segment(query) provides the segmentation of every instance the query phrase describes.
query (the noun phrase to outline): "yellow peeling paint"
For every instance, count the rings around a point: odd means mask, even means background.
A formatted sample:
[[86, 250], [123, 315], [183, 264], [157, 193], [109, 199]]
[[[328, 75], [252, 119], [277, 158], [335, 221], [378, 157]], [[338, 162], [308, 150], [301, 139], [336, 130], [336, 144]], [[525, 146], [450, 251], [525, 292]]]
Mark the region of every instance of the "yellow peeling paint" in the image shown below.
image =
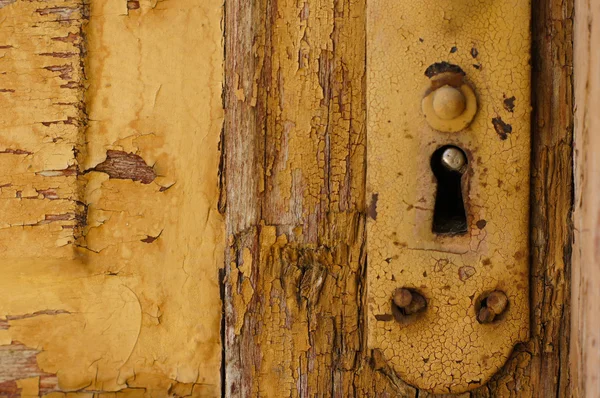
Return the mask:
[[[530, 130], [529, 0], [500, 1], [425, 2], [377, 0], [367, 4], [368, 179], [367, 188], [372, 210], [368, 226], [368, 343], [370, 348], [379, 350], [399, 376], [411, 385], [437, 393], [460, 392], [482, 385], [504, 364], [515, 344], [528, 339], [528, 223]], [[421, 111], [421, 102], [429, 81], [424, 72], [428, 66], [444, 60], [462, 67], [478, 98], [478, 112], [471, 126], [459, 133], [437, 132], [429, 127]], [[463, 180], [469, 229], [468, 235], [459, 237], [438, 237], [431, 232], [436, 183], [430, 164], [430, 157], [436, 149], [445, 144], [458, 145], [466, 151], [469, 159], [469, 170]], [[419, 289], [429, 301], [424, 315], [407, 324], [401, 324], [390, 318], [392, 292], [400, 286]], [[511, 301], [505, 318], [496, 323], [483, 325], [477, 322], [474, 306], [479, 295], [494, 289], [504, 290]], [[504, 139], [495, 130], [492, 118], [500, 118], [513, 129]], [[514, 111], [503, 101], [514, 96]]]
[[[228, 343], [225, 394], [236, 396], [279, 397], [322, 396], [334, 391], [342, 396], [362, 393], [386, 377], [374, 372], [372, 382], [366, 374], [372, 368], [362, 365], [363, 334], [361, 274], [364, 263], [364, 217], [365, 118], [364, 105], [365, 52], [365, 0], [349, 0], [259, 1], [227, 3], [229, 79], [227, 90], [228, 122], [226, 131], [228, 231], [232, 231], [226, 285], [226, 334]], [[359, 380], [357, 368], [364, 369]], [[250, 50], [253, 58], [247, 61]]]
[[[220, 395], [220, 303], [217, 271], [223, 262], [223, 221], [217, 210], [219, 143], [222, 121], [222, 62], [221, 1], [185, 0], [168, 2], [141, 0], [139, 9], [128, 9], [126, 0], [90, 1], [89, 22], [83, 26], [82, 4], [74, 0], [35, 2], [0, 2], [0, 73], [0, 102], [0, 342], [5, 346], [18, 343], [39, 351], [35, 359], [40, 373], [57, 376], [59, 392], [48, 397], [95, 396], [167, 396], [168, 392], [207, 397]], [[108, 149], [139, 155], [157, 176], [149, 185], [129, 179], [112, 178], [106, 173], [91, 170], [106, 159]], [[79, 52], [82, 26], [86, 33], [85, 81]], [[32, 379], [26, 375], [18, 382], [24, 396], [34, 390]]]
[[32, 377], [30, 378], [22, 379], [17, 381], [17, 385], [21, 390], [21, 397], [24, 398], [39, 397], [39, 377]]

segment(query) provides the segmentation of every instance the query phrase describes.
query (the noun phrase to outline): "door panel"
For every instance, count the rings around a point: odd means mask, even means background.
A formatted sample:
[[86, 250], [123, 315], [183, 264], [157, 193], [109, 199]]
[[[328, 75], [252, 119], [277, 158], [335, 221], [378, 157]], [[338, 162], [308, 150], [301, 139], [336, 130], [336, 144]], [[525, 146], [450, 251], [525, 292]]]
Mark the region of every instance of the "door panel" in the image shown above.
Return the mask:
[[[432, 395], [405, 383], [378, 350], [368, 349], [366, 219], [375, 209], [366, 198], [366, 77], [366, 14], [371, 1], [357, 0], [256, 1], [142, 0], [77, 1], [71, 0], [0, 0], [0, 396], [93, 396], [251, 396], [424, 397]], [[472, 397], [529, 397], [569, 395], [568, 346], [572, 185], [572, 1], [547, 0], [532, 2], [532, 85], [533, 91], [530, 340], [515, 347], [506, 365], [483, 386], [467, 394]]]
[[[220, 389], [220, 305], [218, 270], [223, 264], [223, 218], [218, 212], [218, 146], [222, 125], [221, 89], [222, 85], [221, 8], [220, 2], [94, 1], [87, 7], [76, 1], [35, 3], [18, 1], [2, 5], [2, 49], [0, 86], [3, 90], [1, 162], [3, 245], [1, 264], [0, 320], [2, 392], [20, 389], [22, 394], [77, 390], [163, 396], [171, 391], [181, 395], [218, 396]], [[29, 384], [16, 380], [35, 378]]]

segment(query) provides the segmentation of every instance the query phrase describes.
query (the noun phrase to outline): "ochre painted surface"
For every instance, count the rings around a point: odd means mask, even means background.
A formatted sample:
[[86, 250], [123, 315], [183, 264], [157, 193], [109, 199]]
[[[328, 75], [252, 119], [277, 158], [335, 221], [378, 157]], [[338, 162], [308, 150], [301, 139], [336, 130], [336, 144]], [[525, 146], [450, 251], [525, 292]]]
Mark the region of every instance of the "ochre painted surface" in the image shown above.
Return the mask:
[[[367, 197], [371, 200], [368, 225], [368, 347], [379, 350], [403, 380], [420, 388], [438, 393], [466, 391], [485, 383], [507, 360], [516, 343], [527, 340], [529, 327], [528, 251], [530, 124], [530, 4], [528, 0], [506, 1], [421, 2], [378, 0], [367, 4], [367, 64], [368, 160]], [[462, 67], [478, 98], [478, 112], [470, 127], [458, 133], [444, 133], [431, 130], [421, 113], [421, 101], [429, 80], [424, 74], [427, 67], [441, 60]], [[470, 163], [463, 182], [469, 232], [464, 236], [444, 237], [432, 234], [432, 221], [436, 184], [429, 159], [436, 149], [447, 144], [458, 145], [466, 151]], [[406, 324], [397, 323], [391, 316], [391, 293], [398, 287], [417, 288], [428, 299], [428, 308], [424, 315]], [[474, 305], [481, 294], [496, 289], [506, 291], [510, 304], [504, 318], [492, 324], [478, 324]]]
[[[223, 261], [210, 262], [211, 250], [172, 242], [200, 235], [208, 242], [223, 225], [204, 229], [204, 220], [194, 221], [176, 238], [170, 234], [184, 223], [170, 202], [166, 205], [154, 188], [175, 202], [184, 200], [183, 192], [207, 190], [206, 196], [193, 195], [194, 207], [187, 201], [188, 217], [210, 207], [218, 166], [215, 158], [201, 160], [208, 152], [190, 147], [192, 126], [212, 124], [206, 147], [214, 148], [218, 139], [221, 41], [227, 42], [225, 99], [229, 118], [224, 130], [221, 211], [226, 211], [229, 249], [226, 264], [226, 395], [236, 396], [430, 397], [429, 393], [403, 383], [381, 352], [367, 347], [365, 209], [365, 29], [366, 1], [225, 1], [225, 38], [218, 33], [220, 4], [212, 2], [104, 2], [92, 1], [94, 34], [88, 28], [88, 60], [108, 58], [88, 70], [89, 84], [83, 84], [80, 66], [81, 2], [0, 0], [0, 67], [0, 140], [2, 211], [0, 278], [0, 394], [66, 396], [61, 390], [84, 388], [67, 397], [104, 396], [214, 396], [218, 382], [186, 383], [177, 370], [197, 366], [202, 376], [218, 378], [217, 309], [216, 269]], [[569, 389], [567, 346], [569, 263], [570, 155], [570, 83], [571, 1], [535, 1], [535, 88], [544, 100], [536, 103], [532, 229], [532, 339], [517, 346], [506, 366], [483, 386], [461, 397], [564, 396]], [[86, 212], [84, 199], [115, 218], [133, 214], [109, 232], [92, 214], [96, 231], [82, 237]], [[90, 118], [107, 127], [84, 136], [83, 92], [89, 86]], [[182, 337], [194, 328], [210, 342], [194, 343]], [[199, 100], [188, 116], [182, 114], [180, 98]], [[461, 46], [446, 58], [457, 63], [470, 59]], [[60, 243], [76, 240], [79, 246], [105, 249], [98, 255]], [[131, 143], [120, 138], [127, 123], [137, 126]], [[513, 10], [484, 24], [508, 24]], [[155, 107], [146, 94], [162, 82]], [[107, 98], [110, 109], [101, 113], [104, 101], [92, 104], [97, 92]], [[191, 359], [182, 366], [174, 365], [184, 350]], [[165, 161], [177, 163], [167, 176], [161, 169]], [[162, 244], [162, 252], [152, 247], [149, 257], [139, 248]], [[196, 277], [203, 269], [210, 273], [204, 280]], [[212, 165], [205, 170], [197, 167], [203, 160]], [[88, 139], [107, 147], [84, 145]], [[164, 191], [171, 176], [177, 183]], [[445, 43], [436, 52], [448, 55]], [[135, 224], [140, 236], [126, 228]], [[179, 253], [186, 252], [185, 270]], [[121, 372], [116, 387], [114, 368]], [[481, 21], [476, 10], [470, 20]], [[75, 162], [73, 144], [80, 154]], [[15, 339], [25, 336], [27, 345]], [[143, 109], [139, 117], [130, 112]]]
[[226, 397], [353, 397], [410, 396], [411, 387], [395, 386], [384, 373], [375, 370], [376, 365], [387, 370], [384, 364], [371, 364], [366, 355], [363, 302], [365, 255], [365, 148], [366, 140], [364, 90], [365, 66], [365, 0], [255, 1], [226, 1], [226, 114], [224, 146], [228, 243], [225, 286], [226, 321]]
[[74, 0], [36, 2], [0, 1], [0, 343], [0, 395], [20, 390], [25, 395], [63, 396], [66, 391], [118, 393], [129, 396], [220, 396], [220, 303], [218, 269], [223, 263], [223, 221], [217, 210], [219, 145], [222, 123], [222, 1], [92, 1], [89, 8]]
[[[428, 397], [432, 394], [403, 382], [380, 351], [367, 347], [367, 259], [365, 223], [367, 209], [365, 205], [366, 137], [374, 134], [364, 126], [365, 100], [366, 9], [377, 2], [307, 0], [302, 2], [258, 0], [225, 2], [226, 83], [225, 88], [226, 119], [224, 133], [224, 185], [221, 208], [226, 209], [229, 250], [225, 267], [226, 377], [225, 394], [232, 397], [330, 396], [339, 397]], [[534, 89], [536, 93], [532, 155], [533, 165], [531, 228], [531, 337], [526, 343], [517, 344], [507, 364], [484, 385], [461, 396], [476, 398], [565, 396], [569, 390], [568, 354], [570, 225], [571, 187], [571, 83], [572, 1], [536, 1], [532, 4]], [[528, 10], [504, 10], [493, 15], [473, 9], [465, 13], [478, 32], [492, 35], [518, 18], [527, 19]], [[391, 43], [380, 59], [400, 60], [409, 48], [419, 48], [416, 39], [397, 51], [404, 37], [420, 30], [421, 18], [404, 30], [389, 26], [381, 36], [389, 35]], [[445, 44], [435, 45], [444, 36], [428, 33], [428, 47], [450, 61], [461, 62], [468, 73], [474, 72], [470, 43], [460, 45], [454, 54]], [[414, 112], [418, 113], [426, 80], [422, 75], [427, 64], [417, 67], [419, 86], [407, 86], [417, 93]], [[397, 5], [386, 2], [374, 25], [400, 15]], [[443, 13], [430, 2], [414, 2], [439, 21]], [[293, 181], [283, 189], [265, 189], [265, 181]], [[479, 79], [494, 65], [488, 48]], [[492, 87], [511, 86], [508, 76], [502, 75], [503, 82], [492, 80]], [[526, 99], [514, 98], [524, 118]], [[445, 13], [448, 19], [462, 18], [462, 12]], [[526, 41], [515, 35], [509, 40], [515, 46]], [[319, 128], [304, 123], [307, 113]], [[516, 63], [512, 74], [528, 67]], [[492, 109], [504, 109], [496, 98]], [[403, 24], [411, 23], [406, 12]], [[455, 279], [456, 266], [449, 275]], [[306, 150], [317, 146], [317, 153]]]

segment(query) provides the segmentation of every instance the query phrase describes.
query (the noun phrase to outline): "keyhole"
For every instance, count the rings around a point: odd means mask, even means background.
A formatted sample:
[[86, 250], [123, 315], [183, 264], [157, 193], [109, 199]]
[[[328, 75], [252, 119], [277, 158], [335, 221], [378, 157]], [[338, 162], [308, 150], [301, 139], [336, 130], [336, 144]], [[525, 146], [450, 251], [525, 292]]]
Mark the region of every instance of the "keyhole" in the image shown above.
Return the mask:
[[468, 230], [466, 213], [463, 198], [461, 181], [468, 164], [467, 158], [463, 150], [455, 146], [447, 145], [436, 150], [431, 159], [431, 164], [432, 170], [437, 180], [437, 188], [433, 220], [433, 232], [437, 234], [454, 235], [465, 234]]

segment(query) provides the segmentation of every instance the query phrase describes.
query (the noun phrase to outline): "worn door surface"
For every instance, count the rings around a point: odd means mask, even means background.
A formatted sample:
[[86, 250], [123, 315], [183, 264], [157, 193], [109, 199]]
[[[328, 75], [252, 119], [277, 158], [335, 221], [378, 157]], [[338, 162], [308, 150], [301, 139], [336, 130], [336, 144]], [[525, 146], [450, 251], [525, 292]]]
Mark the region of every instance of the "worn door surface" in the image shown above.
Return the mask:
[[[369, 338], [377, 324], [369, 321], [370, 280], [367, 220], [383, 210], [367, 192], [369, 120], [369, 53], [376, 42], [404, 46], [402, 29], [429, 29], [424, 23], [368, 30], [369, 10], [382, 9], [380, 0], [34, 0], [0, 0], [0, 397], [397, 397], [435, 396], [404, 380], [382, 350], [372, 348]], [[459, 395], [465, 397], [543, 397], [592, 396], [598, 382], [589, 372], [598, 356], [584, 348], [593, 345], [595, 329], [587, 322], [589, 281], [583, 276], [573, 284], [577, 297], [573, 373], [569, 365], [573, 184], [573, 1], [535, 0], [532, 5], [530, 57], [519, 58], [531, 69], [531, 103], [518, 109], [531, 110], [531, 185], [522, 187], [531, 197], [529, 236], [529, 335], [513, 348], [505, 365], [489, 379]], [[443, 46], [422, 40], [423, 55], [443, 54], [441, 61], [473, 59], [469, 69], [485, 71], [498, 54], [472, 53], [474, 46]], [[398, 0], [431, 11], [429, 18], [454, 26], [464, 8]], [[528, 18], [493, 15], [472, 25], [486, 32], [529, 24]], [[578, 35], [592, 41], [583, 26], [592, 26], [596, 10], [583, 2], [577, 6], [588, 16]], [[599, 82], [581, 71], [591, 83], [581, 83], [581, 110], [590, 104], [588, 86]], [[594, 246], [584, 234], [576, 251], [589, 260]], [[590, 112], [580, 113], [583, 138], [591, 129]], [[583, 157], [578, 177], [582, 182], [590, 167]], [[590, 210], [580, 203], [582, 221]], [[485, 72], [477, 83], [485, 87]]]
[[0, 396], [62, 396], [58, 391], [96, 392], [115, 392], [127, 396], [219, 396], [221, 349], [220, 337], [221, 305], [217, 270], [223, 266], [224, 220], [217, 210], [219, 146], [223, 114], [221, 98], [223, 60], [220, 1], [96, 1], [88, 3], [74, 0], [26, 1], [0, 1], [0, 181], [1, 189], [0, 220]]

